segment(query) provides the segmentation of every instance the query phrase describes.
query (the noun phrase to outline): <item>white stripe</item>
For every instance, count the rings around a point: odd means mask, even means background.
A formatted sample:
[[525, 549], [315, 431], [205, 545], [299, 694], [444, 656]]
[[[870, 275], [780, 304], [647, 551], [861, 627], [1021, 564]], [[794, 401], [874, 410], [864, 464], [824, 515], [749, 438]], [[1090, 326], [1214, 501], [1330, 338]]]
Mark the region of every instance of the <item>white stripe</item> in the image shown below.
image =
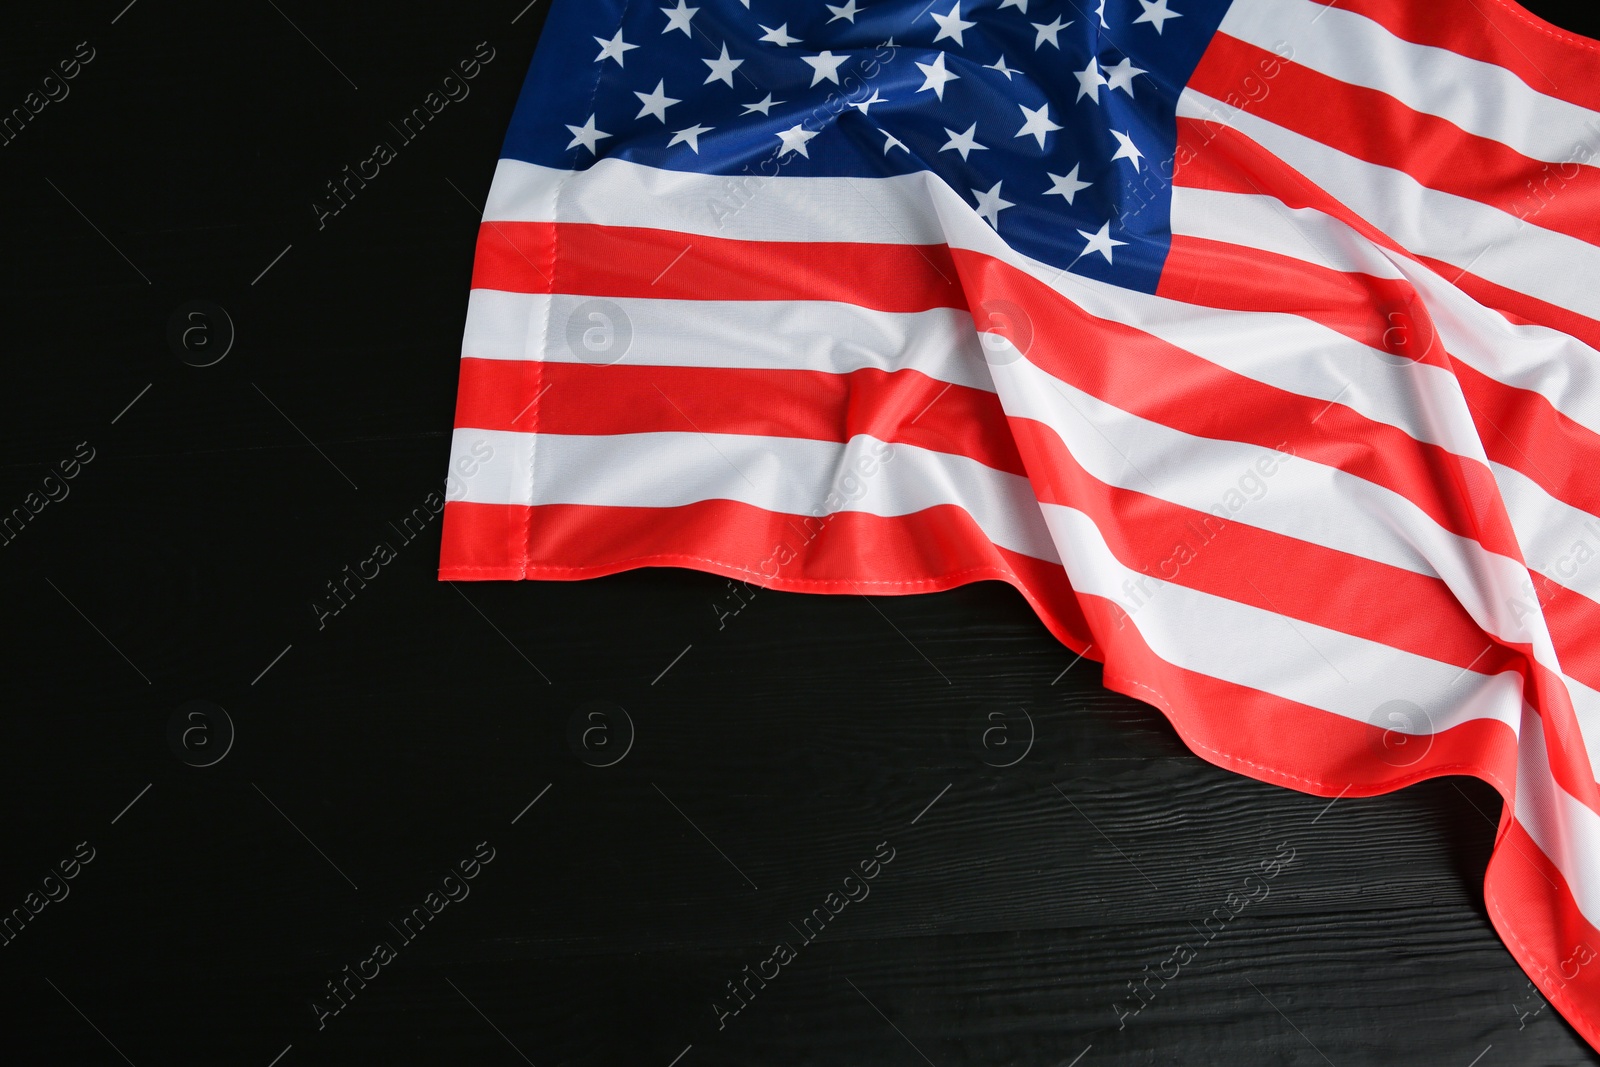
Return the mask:
[[820, 177], [732, 178], [654, 168], [607, 157], [583, 172], [557, 170], [517, 160], [500, 159], [485, 210], [485, 220], [607, 224], [669, 230], [744, 240], [813, 242], [834, 240], [877, 243], [938, 244], [944, 239], [936, 221], [926, 209], [926, 188], [944, 183], [930, 172], [867, 179]]
[[[624, 363], [638, 365], [810, 370], [843, 375], [865, 367], [889, 371], [912, 369], [940, 381], [993, 392], [995, 386], [970, 314], [950, 308], [899, 314], [826, 301], [694, 301], [532, 294], [475, 289], [470, 298], [462, 355], [486, 359]], [[1104, 293], [1089, 288], [1079, 295], [1087, 311], [1106, 317], [1118, 314], [1114, 302], [1124, 301], [1123, 319], [1175, 346], [1225, 368], [1271, 386], [1347, 407], [1423, 440], [1481, 459], [1469, 411], [1456, 395], [1453, 378], [1443, 369], [1378, 353], [1326, 327], [1295, 315], [1216, 310], [1133, 292]], [[598, 354], [585, 350], [583, 333], [605, 328], [609, 343], [627, 346], [620, 359], [610, 350]], [[546, 315], [551, 325], [550, 341], [543, 344]]]
[[1178, 184], [1172, 190], [1171, 233], [1237, 245], [1289, 257], [1344, 273], [1364, 273], [1383, 278], [1400, 279], [1404, 275], [1382, 250], [1343, 221], [1314, 208], [1292, 208], [1274, 197], [1190, 187]]
[[1446, 119], [1467, 132], [1499, 142], [1530, 158], [1556, 163], [1585, 162], [1600, 153], [1600, 116], [1585, 108], [1539, 92], [1505, 68], [1439, 48], [1411, 43], [1389, 33], [1383, 26], [1363, 16], [1306, 0], [1233, 0], [1219, 28], [1222, 33], [1292, 58], [1293, 62], [1346, 83], [1384, 92], [1412, 109]]
[[1565, 415], [1592, 431], [1600, 434], [1600, 353], [1573, 336], [1545, 326], [1516, 324], [1481, 304], [1424, 265], [1369, 243], [1342, 221], [1315, 209], [1292, 209], [1271, 197], [1179, 187], [1173, 188], [1173, 233], [1275, 252], [1336, 271], [1404, 279], [1417, 291], [1418, 308], [1425, 310], [1438, 333], [1438, 340], [1450, 354], [1499, 383], [1540, 394]]
[[1561, 871], [1579, 909], [1592, 925], [1600, 926], [1600, 817], [1559, 786], [1551, 771], [1543, 726], [1538, 715], [1530, 712], [1524, 716], [1518, 742], [1518, 764], [1514, 816], [1545, 855]]
[[1589, 757], [1591, 774], [1600, 782], [1600, 692], [1564, 674], [1562, 680], [1571, 698], [1576, 720]]
[[[1523, 706], [1521, 677], [1512, 670], [1490, 676], [1423, 657], [1383, 644], [1172, 583], [1162, 582], [1125, 566], [1113, 555], [1090, 516], [1068, 506], [1042, 505], [1075, 590], [1117, 601], [1156, 656], [1174, 665], [1362, 722], [1374, 722], [1374, 714], [1389, 700], [1409, 700], [1424, 709], [1434, 733], [1472, 719], [1496, 719], [1516, 728]], [[1154, 591], [1145, 597], [1136, 583]]]
[[1471, 199], [1427, 188], [1402, 171], [1370, 164], [1251, 114], [1240, 112], [1191, 89], [1185, 89], [1178, 101], [1178, 116], [1202, 119], [1231, 114], [1228, 123], [1318, 185], [1407, 249], [1448, 263], [1509, 288], [1576, 311], [1590, 317], [1600, 317], [1600, 293], [1588, 280], [1600, 274], [1600, 247], [1523, 221], [1514, 215]]
[[1127, 324], [1218, 367], [1284, 391], [1352, 409], [1368, 419], [1396, 427], [1418, 441], [1438, 445], [1467, 458], [1484, 459], [1481, 441], [1454, 376], [1444, 369], [1375, 349], [1311, 319], [1288, 313], [1218, 309], [1087, 282], [1063, 291], [1063, 296], [1100, 319]]
[[1514, 469], [1494, 463], [1492, 469], [1514, 527], [1517, 538], [1529, 568], [1544, 575], [1557, 584], [1600, 603], [1600, 519], [1550, 496], [1534, 481]]
[[1600, 353], [1575, 337], [1544, 326], [1514, 324], [1496, 312], [1477, 303], [1469, 295], [1420, 265], [1407, 264], [1408, 277], [1417, 289], [1448, 353], [1500, 383], [1539, 394], [1561, 413], [1595, 433], [1600, 433]]
[[[1600, 600], [1600, 520], [1549, 495], [1542, 487], [1514, 469], [1495, 463], [1489, 464], [1527, 567], [1548, 577], [1554, 583], [1593, 600]], [[1600, 781], [1600, 692], [1572, 678], [1562, 667], [1540, 599], [1531, 579], [1519, 578], [1513, 587], [1493, 594], [1502, 598], [1499, 616], [1517, 630], [1539, 634], [1532, 643], [1536, 660], [1560, 676], [1567, 691], [1590, 758], [1590, 772]], [[1563, 633], [1564, 643], [1570, 644], [1575, 635]]]
[[463, 427], [453, 433], [451, 470], [473, 472], [450, 480], [448, 498], [476, 503], [523, 505], [574, 504], [602, 506], [671, 508], [707, 500], [733, 500], [778, 513], [814, 515], [850, 510], [891, 518], [950, 503], [967, 511], [994, 545], [1051, 562], [1060, 563], [1026, 478], [994, 470], [968, 458], [857, 435], [845, 444], [794, 438], [665, 432], [595, 436], [532, 434]]
[[[1053, 377], [1024, 358], [996, 369], [1000, 400], [1008, 415], [1035, 420], [1053, 428], [1084, 470], [1099, 481], [1323, 547], [1441, 579], [1480, 627], [1504, 640], [1531, 643], [1540, 661], [1553, 670], [1560, 670], [1540, 612], [1518, 612], [1513, 603], [1526, 578], [1525, 568], [1514, 560], [1487, 551], [1475, 541], [1445, 531], [1407, 497], [1333, 467], [1251, 445], [1194, 436], [1126, 412]], [[1147, 562], [1153, 570], [1171, 548]]]
[[[477, 288], [470, 295], [462, 354], [469, 357], [504, 360], [544, 360], [554, 362], [617, 362], [636, 365], [807, 370], [844, 374], [860, 369], [915, 370], [937, 380], [992, 392], [994, 388], [970, 314], [946, 307], [915, 313], [886, 312], [830, 301], [701, 301], [515, 293]], [[627, 339], [626, 353], [614, 360], [612, 351], [597, 353], [587, 350], [583, 334], [592, 329], [609, 329], [612, 343]], [[550, 322], [550, 341], [544, 342], [544, 323]]]

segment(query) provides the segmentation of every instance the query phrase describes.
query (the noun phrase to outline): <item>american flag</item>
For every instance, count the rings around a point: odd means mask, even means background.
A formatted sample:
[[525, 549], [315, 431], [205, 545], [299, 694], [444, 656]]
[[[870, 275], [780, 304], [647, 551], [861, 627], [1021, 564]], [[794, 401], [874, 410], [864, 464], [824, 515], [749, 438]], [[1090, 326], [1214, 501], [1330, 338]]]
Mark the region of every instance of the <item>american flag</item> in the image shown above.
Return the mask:
[[1600, 790], [1587, 745], [1600, 725], [1600, 298], [1600, 46], [1542, 22], [1508, 0], [716, 0], [554, 0], [491, 187], [476, 254], [448, 484], [442, 579], [577, 579], [647, 565], [690, 567], [791, 591], [910, 593], [994, 578], [1018, 587], [1063, 644], [1104, 663], [1106, 685], [1161, 708], [1196, 754], [1247, 775], [1327, 797], [1368, 795], [1441, 774], [1475, 774], [1506, 798], [1486, 885], [1487, 910], [1514, 957], [1592, 1045], [1600, 1041]]

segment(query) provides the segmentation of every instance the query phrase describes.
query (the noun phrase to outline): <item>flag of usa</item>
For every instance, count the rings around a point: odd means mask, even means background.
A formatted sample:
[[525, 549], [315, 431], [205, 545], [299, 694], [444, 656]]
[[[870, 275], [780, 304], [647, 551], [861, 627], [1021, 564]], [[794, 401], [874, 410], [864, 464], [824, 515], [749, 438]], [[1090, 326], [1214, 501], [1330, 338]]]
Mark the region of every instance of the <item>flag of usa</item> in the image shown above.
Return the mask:
[[1103, 663], [1106, 685], [1159, 707], [1198, 755], [1256, 778], [1331, 797], [1372, 794], [1435, 775], [1476, 774], [1506, 798], [1485, 892], [1491, 920], [1544, 994], [1594, 1044], [1600, 1029], [1600, 785], [1588, 746], [1600, 737], [1600, 252], [1600, 45], [1542, 22], [1509, 0], [682, 0], [555, 0], [484, 210], [464, 342], [440, 575], [445, 579], [579, 578], [650, 565], [692, 567], [795, 592], [912, 593], [989, 579], [1014, 584], [1066, 646]]

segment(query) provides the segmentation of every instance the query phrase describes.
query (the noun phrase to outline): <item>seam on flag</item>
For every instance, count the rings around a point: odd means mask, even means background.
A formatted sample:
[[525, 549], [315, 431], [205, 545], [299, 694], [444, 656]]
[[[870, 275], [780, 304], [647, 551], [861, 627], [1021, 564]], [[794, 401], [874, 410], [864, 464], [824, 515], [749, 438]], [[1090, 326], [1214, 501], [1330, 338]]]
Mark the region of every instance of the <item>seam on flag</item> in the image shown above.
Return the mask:
[[1529, 11], [1521, 5], [1510, 0], [1489, 0], [1514, 18], [1527, 24], [1530, 28], [1559, 42], [1573, 45], [1600, 55], [1600, 42], [1558, 27]]

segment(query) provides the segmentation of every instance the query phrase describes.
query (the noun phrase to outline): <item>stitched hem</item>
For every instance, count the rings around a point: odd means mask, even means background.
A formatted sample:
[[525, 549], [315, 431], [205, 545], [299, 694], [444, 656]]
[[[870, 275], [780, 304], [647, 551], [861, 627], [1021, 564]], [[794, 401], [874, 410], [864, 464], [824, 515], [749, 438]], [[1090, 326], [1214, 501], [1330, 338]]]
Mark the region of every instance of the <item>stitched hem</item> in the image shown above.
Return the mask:
[[1592, 53], [1600, 54], [1600, 41], [1580, 35], [1557, 26], [1528, 10], [1513, 0], [1489, 0], [1495, 5], [1511, 16], [1526, 24], [1532, 29], [1561, 43], [1580, 48]]

